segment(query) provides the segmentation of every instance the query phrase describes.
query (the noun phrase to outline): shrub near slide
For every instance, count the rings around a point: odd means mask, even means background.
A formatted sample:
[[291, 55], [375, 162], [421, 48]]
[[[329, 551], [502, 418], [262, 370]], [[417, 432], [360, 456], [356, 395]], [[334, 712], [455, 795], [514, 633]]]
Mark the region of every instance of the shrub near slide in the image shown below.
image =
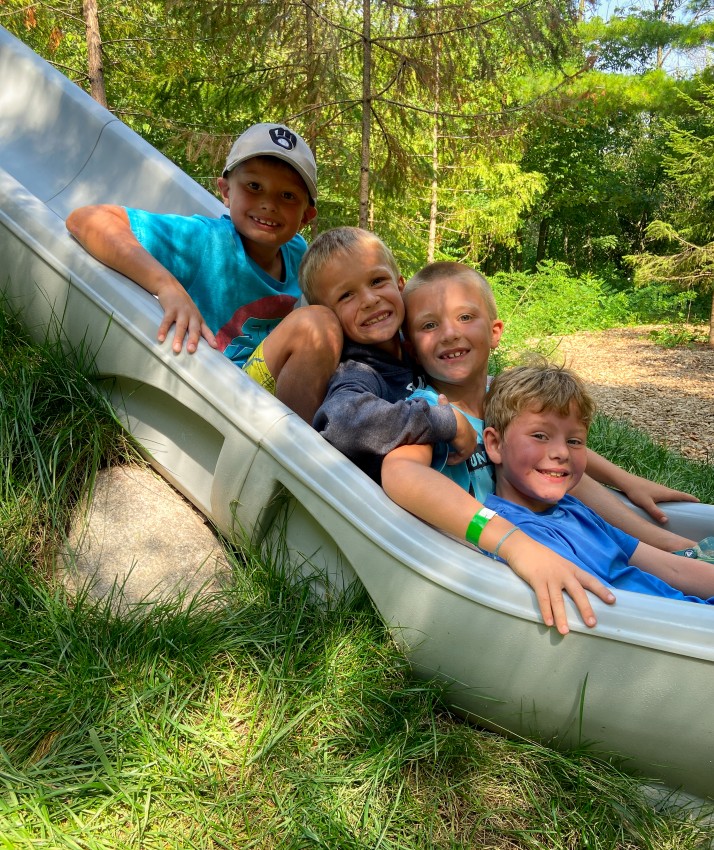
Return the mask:
[[438, 688], [411, 679], [407, 665], [363, 593], [354, 592], [327, 609], [314, 605], [307, 584], [293, 579], [281, 553], [228, 546], [234, 565], [234, 581], [210, 607], [165, 605], [119, 617], [81, 594], [70, 600], [46, 573], [47, 553], [61, 536], [68, 512], [101, 463], [130, 455], [132, 450], [87, 374], [52, 348], [30, 346], [12, 323], [0, 318], [0, 448], [3, 473], [0, 594], [0, 848], [181, 848], [379, 848], [407, 850], [423, 848], [696, 848], [714, 839], [714, 828], [673, 813], [656, 812], [646, 802], [637, 783], [586, 750], [563, 755], [528, 741], [513, 742], [462, 723], [440, 707]]

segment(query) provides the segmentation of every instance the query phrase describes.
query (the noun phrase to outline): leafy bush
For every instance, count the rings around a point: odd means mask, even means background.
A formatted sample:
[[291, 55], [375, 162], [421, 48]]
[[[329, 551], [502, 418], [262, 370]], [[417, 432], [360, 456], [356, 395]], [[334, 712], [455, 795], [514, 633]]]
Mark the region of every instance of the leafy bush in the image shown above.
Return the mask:
[[677, 290], [664, 283], [653, 283], [648, 285], [634, 288], [627, 292], [627, 299], [631, 309], [637, 320], [642, 323], [658, 323], [670, 321], [683, 321], [708, 320], [710, 299], [706, 297], [688, 290]]
[[707, 332], [703, 329], [696, 329], [684, 324], [675, 324], [653, 330], [649, 334], [650, 338], [658, 345], [664, 348], [672, 348], [680, 346], [691, 346], [698, 343], [705, 343], [707, 340]]
[[499, 356], [508, 358], [510, 352], [516, 352], [525, 347], [540, 347], [538, 340], [585, 330], [596, 330], [630, 323], [633, 319], [627, 294], [611, 290], [604, 281], [591, 275], [573, 276], [566, 264], [548, 261], [541, 263], [536, 273], [516, 272], [498, 272], [491, 280], [499, 310], [506, 327], [502, 345], [503, 353]]

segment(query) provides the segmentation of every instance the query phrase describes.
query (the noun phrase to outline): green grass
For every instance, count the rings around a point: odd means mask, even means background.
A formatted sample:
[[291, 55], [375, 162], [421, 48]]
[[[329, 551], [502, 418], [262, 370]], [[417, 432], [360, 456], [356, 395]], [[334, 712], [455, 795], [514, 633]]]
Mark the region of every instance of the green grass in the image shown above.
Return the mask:
[[438, 686], [413, 680], [403, 658], [363, 593], [348, 594], [327, 608], [315, 605], [308, 583], [298, 580], [276, 553], [230, 546], [235, 579], [218, 598], [183, 609], [179, 603], [117, 616], [108, 603], [95, 603], [82, 594], [69, 599], [48, 572], [48, 554], [62, 537], [68, 515], [102, 464], [133, 455], [111, 412], [86, 375], [90, 363], [81, 356], [79, 367], [51, 346], [29, 346], [12, 322], [1, 318], [0, 341], [5, 356], [0, 367], [0, 448], [4, 478], [0, 504], [3, 541], [0, 569], [0, 848], [143, 848], [302, 848], [410, 850], [424, 848], [549, 848], [699, 848], [714, 840], [714, 830], [673, 811], [660, 813], [648, 805], [638, 783], [587, 750], [563, 754], [527, 741], [510, 741], [460, 722], [440, 705]]
[[676, 489], [696, 495], [702, 502], [714, 503], [714, 455], [709, 463], [691, 460], [654, 442], [645, 434], [620, 421], [597, 415], [588, 436], [588, 445], [615, 463], [640, 476], [658, 481]]

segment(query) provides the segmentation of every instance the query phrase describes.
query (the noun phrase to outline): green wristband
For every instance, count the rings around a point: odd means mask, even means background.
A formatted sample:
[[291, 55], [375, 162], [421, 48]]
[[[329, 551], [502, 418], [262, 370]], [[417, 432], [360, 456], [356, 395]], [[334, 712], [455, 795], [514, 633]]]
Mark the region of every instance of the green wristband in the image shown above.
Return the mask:
[[481, 534], [487, 523], [496, 515], [496, 511], [483, 507], [472, 517], [466, 531], [465, 540], [478, 547]]

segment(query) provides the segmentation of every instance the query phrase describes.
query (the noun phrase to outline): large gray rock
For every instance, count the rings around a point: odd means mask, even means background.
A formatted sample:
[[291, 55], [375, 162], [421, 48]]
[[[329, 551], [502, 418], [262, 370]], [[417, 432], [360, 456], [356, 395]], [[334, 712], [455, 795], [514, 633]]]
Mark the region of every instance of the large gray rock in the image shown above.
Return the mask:
[[150, 469], [137, 466], [121, 466], [102, 470], [98, 475], [90, 503], [77, 510], [63, 558], [63, 580], [70, 591], [76, 593], [80, 587], [88, 586], [92, 597], [103, 598], [111, 594], [116, 607], [121, 608], [138, 603], [183, 599], [183, 605], [197, 594], [209, 595], [217, 591], [230, 569], [219, 540], [201, 515], [166, 482]]

